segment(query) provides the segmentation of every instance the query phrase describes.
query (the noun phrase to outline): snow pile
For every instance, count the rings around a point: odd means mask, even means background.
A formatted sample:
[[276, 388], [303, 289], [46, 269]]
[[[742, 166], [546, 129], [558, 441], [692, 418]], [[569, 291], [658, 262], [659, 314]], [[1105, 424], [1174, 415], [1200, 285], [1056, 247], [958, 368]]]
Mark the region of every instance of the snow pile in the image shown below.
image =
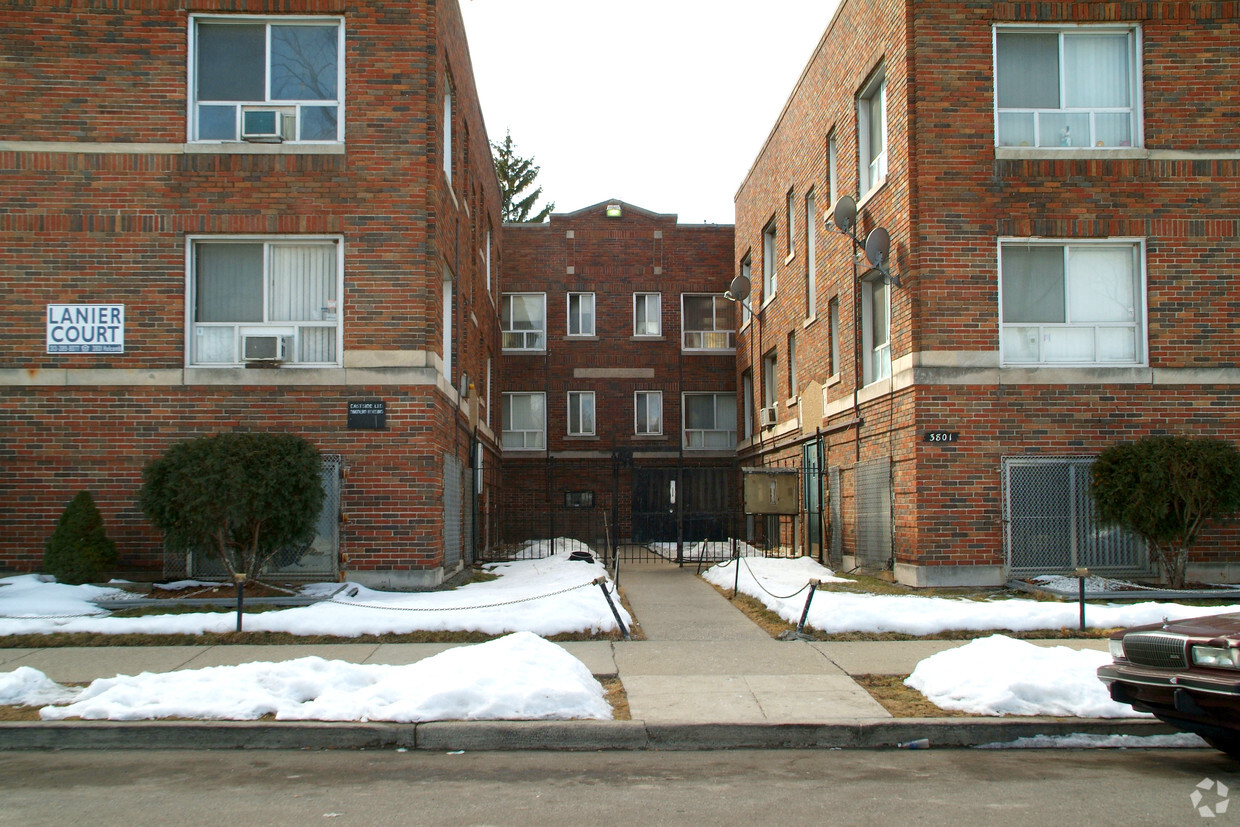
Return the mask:
[[[721, 560], [730, 559], [735, 553], [742, 557], [753, 557], [760, 558], [764, 556], [764, 552], [742, 540], [738, 540], [683, 542], [683, 561]], [[646, 544], [647, 548], [665, 559], [676, 560], [677, 544], [673, 542], [656, 542]]]
[[1107, 718], [1124, 717], [1151, 717], [1110, 699], [1104, 684], [1095, 677], [1097, 667], [1112, 662], [1109, 653], [1092, 650], [1074, 650], [1064, 646], [1043, 647], [1001, 635], [993, 635], [936, 654], [921, 661], [904, 684], [920, 692], [940, 708], [980, 715], [1033, 715]]
[[85, 690], [66, 689], [48, 681], [42, 673], [28, 668], [0, 676], [0, 697], [3, 703], [29, 705], [60, 703], [39, 710], [45, 721], [71, 718], [125, 720], [170, 718], [253, 720], [269, 714], [280, 720], [377, 721], [610, 719], [612, 715], [603, 688], [581, 662], [556, 645], [524, 631], [481, 644], [452, 649], [408, 666], [362, 665], [311, 657], [279, 663], [259, 663], [94, 680]]
[[[347, 637], [423, 631], [474, 631], [494, 635], [525, 631], [544, 636], [575, 632], [608, 632], [616, 629], [615, 619], [599, 587], [591, 583], [606, 574], [602, 563], [569, 560], [569, 550], [550, 557], [496, 564], [487, 567], [499, 579], [471, 584], [449, 591], [410, 593], [381, 592], [351, 583], [331, 600], [312, 605], [247, 615], [243, 627], [248, 631], [286, 632], [296, 635], [334, 635]], [[0, 579], [0, 635], [87, 632], [110, 634], [179, 634], [226, 633], [236, 629], [235, 614], [228, 612], [206, 612], [122, 618], [104, 616], [90, 600], [111, 595], [114, 590], [49, 583], [34, 574]], [[303, 595], [324, 596], [340, 589], [339, 583], [323, 583], [303, 588]], [[616, 606], [627, 627], [633, 622], [617, 599]], [[66, 615], [100, 615], [91, 617], [70, 617]]]
[[[1046, 629], [1076, 628], [1079, 623], [1079, 604], [1016, 599], [976, 600], [908, 595], [873, 595], [821, 591], [814, 597], [806, 625], [824, 632], [890, 632], [924, 636], [950, 630], [995, 630], [1027, 631]], [[787, 621], [798, 622], [806, 599], [803, 592], [791, 598], [778, 599], [770, 595], [789, 595], [812, 579], [829, 580], [830, 571], [807, 558], [783, 560], [742, 561], [739, 591], [754, 597]], [[1086, 605], [1086, 625], [1091, 628], [1113, 628], [1240, 611], [1240, 605], [1205, 608], [1175, 603], [1144, 602], [1133, 604]], [[710, 568], [701, 575], [711, 583], [731, 589], [736, 576], [731, 563]]]
[[533, 539], [525, 541], [518, 549], [513, 552], [511, 559], [516, 560], [542, 559], [559, 554], [567, 556], [573, 553], [587, 553], [595, 557], [594, 551], [587, 544], [575, 539], [563, 537], [552, 539]]
[[1172, 748], [1199, 748], [1208, 747], [1205, 741], [1195, 734], [1182, 732], [1175, 734], [1140, 736], [1122, 734], [1108, 735], [1077, 733], [1061, 736], [1042, 735], [1019, 738], [1009, 742], [997, 742], [975, 746], [976, 749], [1083, 749], [1106, 748], [1116, 749], [1139, 748], [1161, 749]]

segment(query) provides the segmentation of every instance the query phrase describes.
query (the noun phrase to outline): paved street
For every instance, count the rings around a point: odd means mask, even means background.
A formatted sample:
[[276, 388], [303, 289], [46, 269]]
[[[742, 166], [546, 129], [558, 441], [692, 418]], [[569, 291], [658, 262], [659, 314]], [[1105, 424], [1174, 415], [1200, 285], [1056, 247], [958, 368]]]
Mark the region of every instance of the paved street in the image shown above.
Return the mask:
[[[171, 823], [183, 825], [256, 824], [515, 824], [836, 824], [1158, 824], [1240, 823], [1240, 764], [1207, 750], [1037, 750], [1003, 751], [934, 749], [917, 751], [857, 750], [559, 753], [431, 753], [383, 751], [132, 751], [0, 752], [0, 824], [51, 825], [84, 822], [99, 826]], [[1234, 808], [1207, 822], [1192, 807], [1189, 796], [1206, 777], [1232, 786]], [[1218, 801], [1212, 789], [1202, 802], [1212, 806]]]

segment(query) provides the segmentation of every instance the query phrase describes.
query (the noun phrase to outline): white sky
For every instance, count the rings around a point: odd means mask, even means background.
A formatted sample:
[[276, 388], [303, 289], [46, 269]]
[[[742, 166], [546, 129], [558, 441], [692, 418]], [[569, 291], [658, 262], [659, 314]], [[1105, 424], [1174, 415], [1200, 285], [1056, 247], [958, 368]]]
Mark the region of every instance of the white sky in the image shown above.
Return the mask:
[[490, 139], [499, 142], [510, 129], [518, 152], [540, 164], [544, 199], [556, 202], [556, 212], [569, 212], [613, 197], [659, 213], [676, 213], [684, 223], [732, 223], [734, 196], [831, 18], [839, 0], [630, 0], [607, 4], [591, 0], [460, 0], [482, 107]]

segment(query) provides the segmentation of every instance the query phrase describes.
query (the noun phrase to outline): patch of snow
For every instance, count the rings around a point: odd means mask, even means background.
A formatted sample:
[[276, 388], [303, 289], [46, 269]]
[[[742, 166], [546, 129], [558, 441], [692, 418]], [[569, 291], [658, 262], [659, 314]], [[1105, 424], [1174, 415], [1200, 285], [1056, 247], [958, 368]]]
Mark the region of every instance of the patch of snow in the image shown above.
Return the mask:
[[12, 672], [0, 673], [0, 705], [34, 706], [69, 702], [79, 691], [65, 687], [49, 679], [43, 672], [30, 667], [20, 666]]
[[[514, 720], [611, 719], [612, 713], [603, 688], [584, 665], [559, 646], [523, 631], [481, 644], [451, 649], [414, 664], [398, 666], [356, 664], [310, 657], [279, 663], [258, 663], [98, 679], [69, 699], [58, 699], [40, 710], [41, 719], [143, 720], [167, 718], [253, 720], [269, 714], [281, 720], [425, 722], [439, 720]], [[11, 703], [35, 704], [46, 701], [33, 690]]]
[[[720, 560], [732, 558], [734, 552], [742, 557], [763, 557], [765, 552], [741, 540], [687, 542], [683, 544], [683, 561]], [[644, 544], [653, 552], [666, 559], [676, 560], [677, 543], [656, 542]], [[735, 542], [735, 551], [732, 543]]]
[[1156, 749], [1179, 748], [1201, 748], [1210, 746], [1197, 735], [1190, 733], [1180, 733], [1160, 735], [1140, 736], [1122, 734], [1110, 735], [1083, 733], [1073, 733], [1068, 735], [1058, 736], [1039, 735], [1019, 738], [1009, 742], [996, 742], [973, 747], [977, 749], [1085, 749], [1108, 748], [1118, 749], [1139, 748]]
[[[545, 636], [569, 632], [605, 633], [616, 629], [615, 618], [594, 580], [607, 575], [602, 563], [569, 560], [572, 547], [547, 558], [492, 564], [485, 568], [499, 576], [496, 580], [469, 584], [451, 591], [404, 593], [378, 591], [353, 583], [341, 592], [339, 583], [321, 584], [302, 593], [317, 595], [339, 592], [330, 600], [311, 605], [246, 615], [243, 626], [250, 631], [286, 632], [296, 635], [335, 635], [347, 637], [423, 631], [474, 631], [494, 635], [525, 631]], [[90, 600], [114, 595], [115, 590], [44, 583], [33, 574], [0, 579], [0, 635], [87, 632], [110, 634], [196, 634], [233, 631], [236, 616], [229, 612], [186, 613], [123, 618], [105, 616]], [[633, 621], [618, 600], [616, 606], [627, 627]]]
[[1101, 718], [1132, 717], [1152, 717], [1112, 700], [1096, 673], [1097, 667], [1112, 662], [1109, 653], [1092, 650], [1076, 650], [1063, 646], [1045, 647], [999, 635], [992, 635], [936, 654], [921, 661], [905, 681], [906, 685], [919, 691], [940, 708], [981, 715], [1071, 716]]

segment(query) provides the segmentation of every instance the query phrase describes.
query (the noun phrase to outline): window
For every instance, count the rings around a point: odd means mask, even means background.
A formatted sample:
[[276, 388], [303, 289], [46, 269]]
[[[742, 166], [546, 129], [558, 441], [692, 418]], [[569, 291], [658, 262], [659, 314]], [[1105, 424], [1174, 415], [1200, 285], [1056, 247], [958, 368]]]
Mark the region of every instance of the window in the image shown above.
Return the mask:
[[661, 293], [635, 293], [634, 298], [634, 336], [661, 336]]
[[595, 432], [595, 394], [591, 391], [569, 391], [568, 396], [568, 427], [567, 432], [569, 436], [593, 436]]
[[595, 335], [595, 293], [568, 293], [568, 321], [567, 332], [569, 336], [578, 336], [589, 337]]
[[338, 299], [342, 292], [340, 246], [334, 239], [312, 240], [196, 240], [191, 242], [190, 304], [192, 313], [191, 364], [232, 366], [259, 359], [272, 359], [291, 364], [340, 365], [341, 329]]
[[545, 397], [543, 393], [503, 393], [502, 425], [502, 445], [505, 450], [543, 450], [545, 446]]
[[721, 296], [707, 295], [683, 295], [682, 320], [683, 336], [682, 347], [686, 350], [730, 350], [735, 348], [734, 311], [731, 303]]
[[776, 250], [776, 224], [773, 219], [763, 231], [763, 272], [762, 299], [764, 305], [774, 297], [777, 285]]
[[840, 370], [839, 329], [839, 301], [838, 296], [830, 299], [828, 303], [828, 333], [829, 337], [828, 364], [828, 375], [833, 376], [839, 374]]
[[891, 372], [890, 325], [890, 289], [884, 278], [880, 276], [868, 279], [862, 283], [862, 316], [863, 382], [869, 384], [890, 377]]
[[863, 197], [885, 180], [887, 170], [887, 149], [888, 127], [886, 107], [887, 87], [884, 69], [880, 68], [863, 89], [858, 99], [859, 193]]
[[1119, 241], [1062, 243], [1013, 240], [1000, 242], [1000, 345], [1003, 364], [1139, 365], [1144, 363], [1144, 296], [1141, 242]]
[[454, 310], [454, 291], [455, 279], [445, 263], [443, 270], [443, 280], [442, 284], [443, 302], [443, 317], [442, 366], [443, 374], [451, 384], [453, 376], [453, 332]]
[[762, 378], [763, 386], [763, 405], [768, 408], [775, 406], [777, 402], [777, 355], [773, 348], [763, 356], [762, 364], [763, 374]]
[[724, 393], [685, 393], [684, 398], [684, 448], [689, 449], [711, 449], [730, 450], [736, 447], [736, 399], [734, 394]]
[[817, 227], [815, 193], [812, 188], [806, 195], [805, 204], [805, 213], [807, 261], [806, 278], [806, 318], [811, 319], [816, 317], [817, 303], [816, 274], [816, 243]]
[[752, 368], [742, 373], [742, 399], [744, 423], [744, 438], [749, 439], [753, 437], [754, 413], [754, 386]]
[[255, 18], [194, 17], [192, 47], [191, 139], [196, 141], [333, 142], [343, 140], [343, 26], [337, 18], [298, 18], [266, 21]]
[[789, 398], [795, 398], [799, 397], [798, 386], [796, 355], [796, 332], [789, 332], [787, 339], [787, 362]]
[[594, 507], [594, 491], [565, 491], [565, 507], [570, 508], [590, 508]]
[[789, 189], [786, 195], [785, 214], [786, 212], [786, 229], [785, 238], [787, 255], [790, 259], [794, 253], [795, 223], [795, 195], [793, 189]]
[[453, 162], [453, 137], [452, 130], [453, 108], [453, 93], [451, 82], [448, 81], [443, 100], [443, 170], [448, 183], [452, 184]]
[[492, 231], [488, 221], [488, 227], [485, 240], [486, 245], [485, 256], [486, 289], [489, 295], [492, 288]]
[[662, 423], [662, 391], [636, 391], [635, 396], [635, 434], [640, 435], [659, 435], [663, 434]]
[[[741, 263], [741, 276], [752, 285], [752, 256], [747, 252]], [[742, 328], [749, 323], [752, 317], [751, 306], [749, 300], [737, 300], [737, 304], [739, 304], [741, 309], [741, 326]]]
[[502, 346], [504, 350], [543, 350], [545, 346], [545, 293], [514, 293], [504, 295], [501, 304]]
[[828, 138], [827, 150], [828, 160], [829, 207], [833, 208], [839, 196], [838, 177], [838, 146], [836, 133], [833, 129]]
[[995, 33], [997, 146], [1074, 147], [1125, 147], [1140, 144], [1137, 121], [1139, 87], [1136, 32], [1131, 28], [1075, 27], [1059, 30], [1042, 26], [998, 28]]

